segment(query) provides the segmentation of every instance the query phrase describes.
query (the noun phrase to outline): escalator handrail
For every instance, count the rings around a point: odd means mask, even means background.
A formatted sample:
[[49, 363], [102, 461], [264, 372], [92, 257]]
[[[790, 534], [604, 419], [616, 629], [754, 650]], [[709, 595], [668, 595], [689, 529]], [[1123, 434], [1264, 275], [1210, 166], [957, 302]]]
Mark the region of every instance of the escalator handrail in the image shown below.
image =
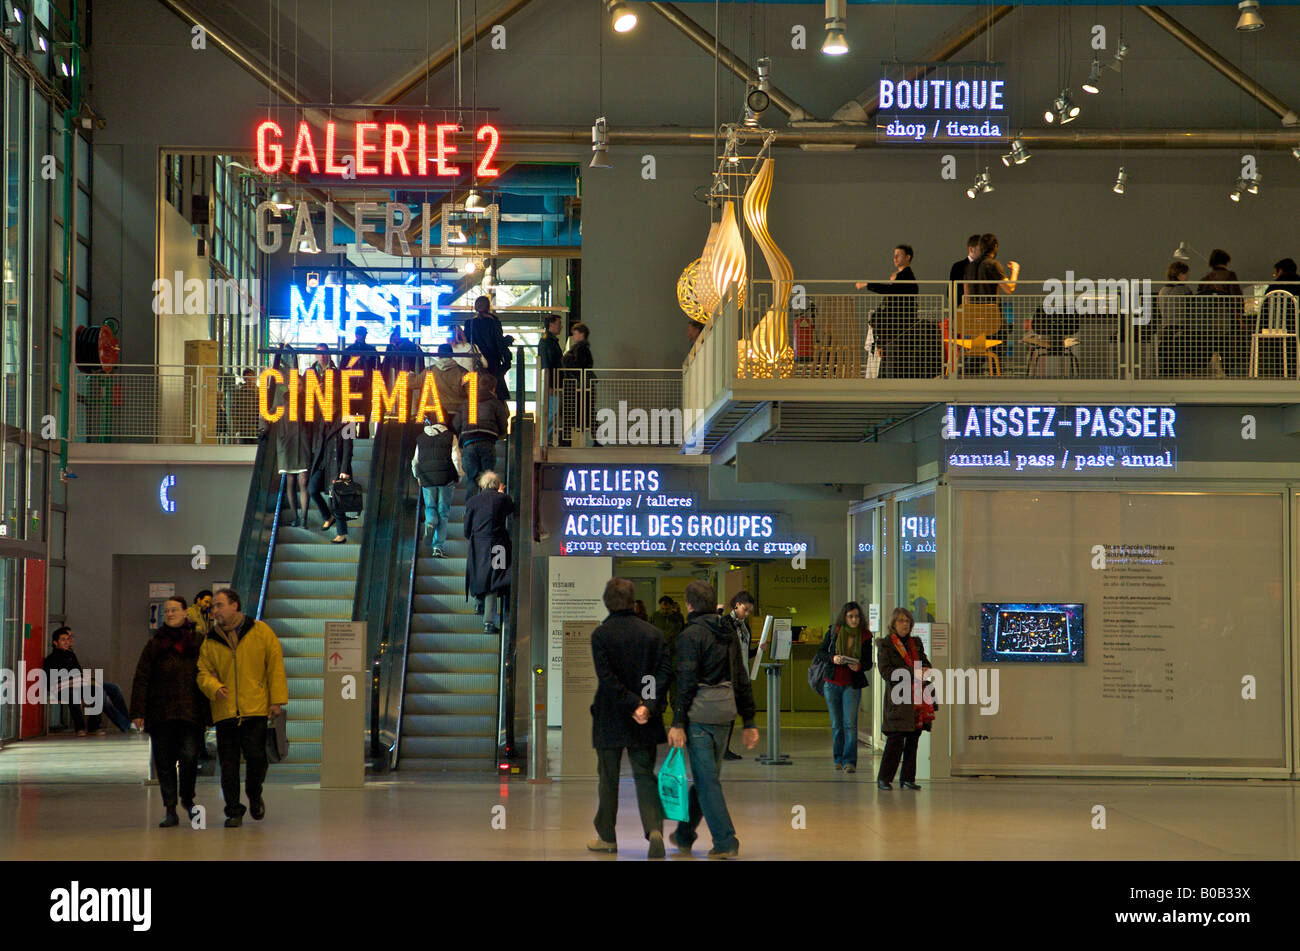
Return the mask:
[[258, 441], [231, 582], [231, 586], [252, 605], [256, 604], [252, 616], [260, 618], [273, 559], [284, 476], [275, 471], [276, 449], [270, 438], [264, 438]]

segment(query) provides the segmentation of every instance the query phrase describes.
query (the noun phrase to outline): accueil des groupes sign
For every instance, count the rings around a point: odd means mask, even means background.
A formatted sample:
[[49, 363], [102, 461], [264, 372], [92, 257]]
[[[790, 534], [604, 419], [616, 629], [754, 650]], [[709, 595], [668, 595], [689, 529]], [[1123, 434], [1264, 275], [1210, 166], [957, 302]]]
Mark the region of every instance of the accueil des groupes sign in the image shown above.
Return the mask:
[[700, 511], [699, 501], [684, 474], [665, 467], [575, 467], [562, 470], [560, 497], [564, 554], [622, 554], [655, 553], [689, 556], [740, 554], [785, 557], [811, 549], [808, 541], [783, 530], [784, 514], [767, 512]]

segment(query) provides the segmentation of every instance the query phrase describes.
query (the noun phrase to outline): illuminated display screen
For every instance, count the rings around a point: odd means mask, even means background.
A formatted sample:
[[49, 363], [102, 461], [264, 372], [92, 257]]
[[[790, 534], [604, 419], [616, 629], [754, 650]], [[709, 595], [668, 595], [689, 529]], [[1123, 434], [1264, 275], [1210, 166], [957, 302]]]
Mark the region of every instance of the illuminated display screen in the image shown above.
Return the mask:
[[1010, 474], [1111, 475], [1167, 474], [1176, 471], [1178, 410], [1173, 406], [1121, 405], [1016, 404], [1012, 405], [948, 405], [942, 425], [945, 466], [950, 473]]
[[1079, 603], [983, 603], [981, 607], [981, 660], [986, 661], [1082, 663], [1084, 659], [1084, 606]]

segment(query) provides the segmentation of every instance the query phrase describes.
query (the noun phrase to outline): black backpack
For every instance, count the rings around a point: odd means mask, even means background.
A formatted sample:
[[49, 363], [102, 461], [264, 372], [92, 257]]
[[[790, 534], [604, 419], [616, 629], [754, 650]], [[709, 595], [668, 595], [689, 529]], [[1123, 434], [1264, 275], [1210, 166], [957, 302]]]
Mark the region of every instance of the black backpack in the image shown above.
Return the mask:
[[364, 504], [363, 491], [360, 485], [353, 480], [337, 479], [331, 484], [331, 496], [340, 509], [347, 517], [352, 518], [358, 517], [362, 513]]

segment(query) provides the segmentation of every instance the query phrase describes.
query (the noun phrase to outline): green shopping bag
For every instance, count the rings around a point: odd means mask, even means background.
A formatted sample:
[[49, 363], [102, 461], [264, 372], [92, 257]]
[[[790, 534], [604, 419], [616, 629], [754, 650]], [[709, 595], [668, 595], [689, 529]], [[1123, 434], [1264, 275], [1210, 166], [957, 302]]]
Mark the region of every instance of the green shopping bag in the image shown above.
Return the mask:
[[670, 820], [684, 822], [689, 820], [689, 787], [684, 759], [681, 748], [672, 746], [658, 774], [659, 793], [666, 817]]

